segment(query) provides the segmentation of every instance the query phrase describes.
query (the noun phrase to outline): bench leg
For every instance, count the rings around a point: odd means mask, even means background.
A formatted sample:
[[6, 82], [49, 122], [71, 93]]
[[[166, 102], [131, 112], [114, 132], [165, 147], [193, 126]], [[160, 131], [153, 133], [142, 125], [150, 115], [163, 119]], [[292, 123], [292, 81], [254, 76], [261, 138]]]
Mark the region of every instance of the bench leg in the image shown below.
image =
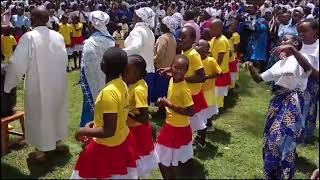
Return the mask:
[[7, 152], [8, 146], [9, 135], [8, 132], [8, 124], [6, 123], [4, 124], [2, 124], [1, 127], [1, 155], [3, 155]]

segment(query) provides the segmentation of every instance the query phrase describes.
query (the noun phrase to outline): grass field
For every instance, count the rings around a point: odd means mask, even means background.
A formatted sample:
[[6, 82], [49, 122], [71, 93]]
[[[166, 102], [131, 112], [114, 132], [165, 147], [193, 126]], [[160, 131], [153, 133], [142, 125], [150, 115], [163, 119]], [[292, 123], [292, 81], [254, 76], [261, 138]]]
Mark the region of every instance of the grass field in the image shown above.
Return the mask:
[[[262, 136], [268, 104], [271, 97], [268, 86], [263, 84], [257, 85], [251, 80], [246, 72], [241, 72], [240, 77], [240, 98], [235, 102], [231, 106], [225, 113], [218, 118], [215, 124], [215, 131], [208, 133], [206, 149], [201, 151], [195, 151], [195, 157], [194, 165], [192, 170], [193, 176], [188, 178], [198, 179], [207, 177], [211, 179], [216, 178], [220, 179], [225, 178], [251, 178], [262, 178], [263, 174], [262, 149]], [[70, 152], [66, 157], [53, 153], [49, 154], [49, 163], [41, 165], [32, 164], [29, 160], [28, 155], [35, 150], [32, 146], [28, 145], [24, 147], [17, 147], [1, 158], [1, 178], [36, 178], [49, 179], [69, 178], [80, 153], [82, 150], [81, 144], [75, 141], [74, 136], [75, 130], [79, 127], [82, 105], [82, 94], [79, 86], [73, 86], [79, 79], [79, 72], [71, 72], [69, 75], [69, 114], [70, 119], [69, 124], [69, 137], [64, 142], [69, 146]], [[301, 179], [310, 178], [311, 172], [319, 166], [319, 123], [316, 132], [316, 141], [312, 144], [305, 147], [299, 147], [298, 150], [299, 157], [297, 161], [297, 169], [296, 178]], [[23, 88], [20, 84], [18, 94], [18, 105], [21, 110], [23, 106]], [[164, 120], [154, 119], [153, 122], [155, 130], [159, 130]], [[150, 178], [161, 179], [159, 171], [155, 171]]]

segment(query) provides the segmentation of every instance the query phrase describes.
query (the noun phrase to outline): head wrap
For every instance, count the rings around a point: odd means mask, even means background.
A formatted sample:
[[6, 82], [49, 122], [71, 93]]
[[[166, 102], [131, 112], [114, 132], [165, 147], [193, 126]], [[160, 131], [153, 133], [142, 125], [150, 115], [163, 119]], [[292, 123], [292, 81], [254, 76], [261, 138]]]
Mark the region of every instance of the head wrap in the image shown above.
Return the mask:
[[297, 11], [303, 14], [304, 14], [304, 11], [302, 7], [297, 7], [293, 9], [293, 11]]
[[154, 27], [154, 23], [155, 15], [154, 11], [149, 7], [143, 7], [135, 11], [136, 15], [140, 18], [141, 18], [142, 21], [147, 24], [152, 28]]
[[162, 23], [166, 25], [170, 31], [170, 32], [174, 32], [179, 26], [178, 22], [171, 16], [166, 16], [166, 17], [162, 19]]
[[95, 29], [99, 31], [103, 34], [107, 36], [109, 36], [110, 35], [108, 31], [106, 26], [109, 22], [110, 21], [110, 17], [107, 13], [100, 11], [94, 11], [90, 13], [89, 17], [89, 21]]
[[175, 13], [172, 15], [172, 19], [173, 17], [176, 22], [177, 22], [178, 26], [178, 27], [182, 27], [183, 25], [182, 24], [183, 20], [183, 16], [179, 13]]

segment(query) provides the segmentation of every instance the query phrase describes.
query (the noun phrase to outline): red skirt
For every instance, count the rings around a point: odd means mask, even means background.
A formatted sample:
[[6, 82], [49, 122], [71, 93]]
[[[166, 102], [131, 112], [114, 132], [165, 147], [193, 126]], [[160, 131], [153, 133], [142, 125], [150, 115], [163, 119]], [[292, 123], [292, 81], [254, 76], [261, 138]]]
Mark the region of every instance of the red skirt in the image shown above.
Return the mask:
[[222, 87], [231, 85], [231, 76], [230, 72], [225, 73], [221, 74], [218, 78], [216, 78], [215, 82], [215, 86], [221, 87], [222, 85]]
[[134, 137], [136, 143], [137, 149], [136, 149], [139, 156], [143, 156], [150, 155], [150, 154], [154, 149], [154, 141], [152, 133], [152, 127], [150, 123], [146, 124], [134, 127], [130, 127], [130, 130], [132, 134]]
[[185, 127], [175, 127], [165, 123], [163, 127], [160, 129], [157, 140], [157, 143], [168, 147], [171, 148], [179, 149], [182, 146], [188, 145], [192, 140], [192, 131], [190, 125]]
[[138, 158], [135, 148], [135, 144], [133, 136], [130, 132], [128, 136], [123, 143], [119, 145], [114, 147], [110, 147], [103, 145], [98, 144], [93, 140], [89, 143], [81, 154], [78, 160], [74, 170], [79, 172], [79, 176], [82, 178], [95, 178], [99, 179], [106, 178], [110, 178], [114, 175], [124, 175], [128, 174], [128, 168], [136, 168], [136, 161]]
[[201, 111], [202, 110], [206, 109], [208, 107], [203, 93], [202, 90], [200, 93], [196, 95], [192, 95], [192, 97], [194, 104], [195, 112], [197, 113]]
[[236, 60], [230, 63], [229, 64], [229, 69], [231, 73], [239, 72], [238, 71], [238, 66], [237, 68], [238, 61]]
[[84, 39], [81, 35], [80, 37], [72, 37], [72, 44], [75, 45], [82, 45], [84, 41]]

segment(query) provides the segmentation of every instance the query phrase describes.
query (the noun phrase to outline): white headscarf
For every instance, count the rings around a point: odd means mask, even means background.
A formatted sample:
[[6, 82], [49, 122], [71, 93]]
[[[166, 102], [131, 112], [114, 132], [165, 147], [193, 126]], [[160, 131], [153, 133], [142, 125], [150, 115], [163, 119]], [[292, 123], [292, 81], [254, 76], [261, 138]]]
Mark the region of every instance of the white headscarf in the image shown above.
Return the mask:
[[171, 16], [166, 16], [166, 17], [162, 19], [162, 23], [166, 25], [170, 31], [171, 32], [173, 32], [177, 29], [179, 25], [177, 21]]
[[177, 13], [179, 12], [175, 13], [172, 15], [172, 19], [173, 17], [178, 24], [178, 27], [182, 27], [183, 25], [182, 24], [183, 20], [183, 16], [179, 13]]
[[89, 18], [89, 22], [91, 22], [92, 26], [103, 34], [107, 36], [111, 36], [110, 35], [108, 31], [106, 26], [109, 22], [110, 21], [110, 17], [107, 13], [100, 11], [94, 11], [90, 13]]
[[135, 11], [136, 15], [140, 18], [141, 18], [142, 21], [147, 24], [152, 28], [154, 27], [155, 23], [154, 21], [155, 17], [155, 12], [149, 7], [142, 7]]

